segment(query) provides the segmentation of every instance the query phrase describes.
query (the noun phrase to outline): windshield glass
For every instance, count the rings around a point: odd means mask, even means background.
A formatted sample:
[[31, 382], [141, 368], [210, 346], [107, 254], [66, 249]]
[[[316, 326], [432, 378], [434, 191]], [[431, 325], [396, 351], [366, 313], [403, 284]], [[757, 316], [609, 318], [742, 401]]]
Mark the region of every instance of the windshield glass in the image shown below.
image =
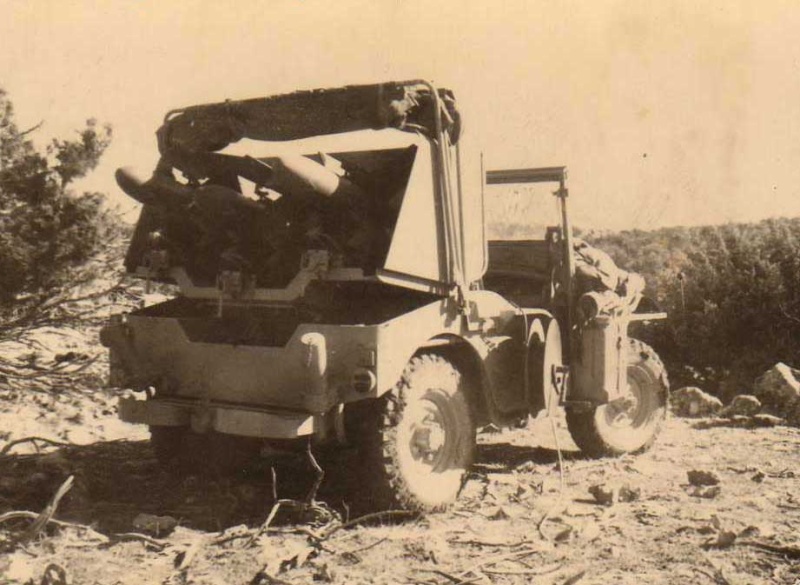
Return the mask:
[[558, 186], [554, 184], [501, 185], [486, 185], [485, 198], [484, 202], [487, 226], [487, 237], [492, 240], [544, 239], [547, 227], [561, 225], [557, 199], [552, 193]]

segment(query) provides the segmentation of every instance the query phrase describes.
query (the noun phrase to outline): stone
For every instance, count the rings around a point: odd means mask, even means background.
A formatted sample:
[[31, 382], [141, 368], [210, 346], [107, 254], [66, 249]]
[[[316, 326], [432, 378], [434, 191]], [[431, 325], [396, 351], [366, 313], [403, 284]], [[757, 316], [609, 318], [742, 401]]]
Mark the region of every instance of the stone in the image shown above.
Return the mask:
[[787, 405], [786, 410], [786, 422], [791, 425], [796, 427], [800, 427], [800, 398], [796, 398]]
[[675, 415], [688, 418], [701, 418], [715, 415], [722, 409], [723, 405], [719, 399], [707, 393], [696, 387], [684, 387], [672, 393], [670, 399], [672, 406], [672, 410]]
[[593, 485], [588, 489], [591, 494], [599, 504], [610, 506], [618, 502], [631, 502], [639, 499], [641, 493], [640, 488], [632, 487], [628, 484], [619, 484], [603, 483]]
[[713, 499], [721, 493], [721, 487], [718, 485], [706, 486], [708, 485], [696, 486], [693, 485], [688, 488], [687, 493], [691, 496], [699, 498]]
[[758, 427], [769, 428], [785, 424], [785, 420], [779, 417], [769, 414], [761, 413], [752, 417], [753, 426]]
[[755, 396], [749, 395], [739, 395], [734, 397], [731, 403], [720, 412], [720, 416], [728, 417], [737, 416], [753, 416], [759, 413], [762, 407], [761, 403]]
[[714, 471], [704, 470], [691, 470], [687, 472], [688, 481], [691, 485], [698, 486], [712, 486], [720, 484], [720, 478]]
[[787, 417], [790, 411], [790, 407], [800, 396], [800, 382], [798, 378], [800, 371], [793, 369], [784, 363], [780, 362], [761, 375], [756, 381], [754, 387], [754, 394], [761, 402], [766, 413], [783, 417]]
[[159, 516], [143, 513], [141, 513], [133, 519], [133, 526], [142, 532], [157, 537], [165, 536], [172, 532], [177, 525], [177, 520], [170, 516]]
[[704, 548], [723, 549], [731, 547], [735, 542], [737, 538], [737, 534], [735, 532], [727, 530], [721, 530], [716, 534], [715, 538], [710, 539], [704, 543]]

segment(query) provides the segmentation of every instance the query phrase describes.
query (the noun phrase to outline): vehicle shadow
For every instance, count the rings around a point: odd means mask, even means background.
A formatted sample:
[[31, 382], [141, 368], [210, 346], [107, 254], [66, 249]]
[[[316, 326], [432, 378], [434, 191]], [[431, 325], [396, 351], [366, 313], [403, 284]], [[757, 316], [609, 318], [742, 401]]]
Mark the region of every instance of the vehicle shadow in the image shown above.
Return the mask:
[[[309, 463], [302, 458], [283, 458], [261, 461], [246, 469], [223, 476], [209, 477], [201, 472], [189, 473], [163, 467], [156, 460], [147, 441], [110, 441], [81, 446], [69, 446], [44, 453], [0, 456], [0, 513], [15, 510], [41, 511], [59, 487], [70, 475], [74, 476], [73, 486], [59, 504], [55, 518], [91, 526], [102, 532], [135, 532], [134, 519], [141, 514], [172, 516], [181, 525], [204, 530], [219, 530], [239, 524], [259, 525], [264, 519], [277, 498], [303, 499], [308, 495], [316, 477]], [[334, 485], [335, 474], [328, 474], [318, 493], [318, 499], [331, 498], [330, 505], [342, 504], [341, 489]]]
[[[477, 472], [494, 473], [510, 473], [529, 466], [544, 465], [551, 465], [558, 462], [558, 451], [549, 447], [539, 446], [523, 446], [505, 442], [494, 442], [496, 443], [480, 444], [477, 447], [476, 459], [472, 469]], [[561, 452], [562, 459], [567, 461], [584, 459], [583, 455], [578, 450], [565, 450]]]
[[[317, 476], [311, 463], [302, 452], [293, 455], [260, 460], [247, 468], [223, 476], [167, 469], [156, 460], [148, 441], [130, 441], [120, 440], [79, 446], [73, 445], [37, 454], [0, 454], [0, 513], [15, 510], [42, 511], [59, 487], [70, 476], [74, 476], [73, 486], [59, 504], [55, 518], [91, 526], [105, 533], [135, 531], [134, 519], [141, 514], [173, 517], [180, 525], [202, 530], [215, 531], [241, 524], [256, 526], [263, 522], [277, 498], [303, 500], [313, 495], [348, 519], [374, 510], [366, 470], [354, 452], [319, 453], [317, 458], [325, 473], [317, 493], [311, 494]], [[543, 447], [528, 447], [499, 442], [479, 445], [471, 477], [494, 473], [511, 473], [527, 463], [534, 465], [549, 465], [558, 461], [557, 451]], [[576, 454], [567, 452], [564, 457], [574, 458]]]

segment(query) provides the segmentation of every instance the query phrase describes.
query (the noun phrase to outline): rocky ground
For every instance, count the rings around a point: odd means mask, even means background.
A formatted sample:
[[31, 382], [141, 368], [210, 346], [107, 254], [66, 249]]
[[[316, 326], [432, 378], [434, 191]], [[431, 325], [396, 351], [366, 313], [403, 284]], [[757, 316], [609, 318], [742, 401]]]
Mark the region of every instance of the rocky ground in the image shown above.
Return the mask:
[[[140, 429], [129, 426], [129, 436], [120, 439], [111, 397], [76, 395], [66, 392], [27, 400], [16, 426], [4, 426], [7, 450], [0, 459], [0, 582], [26, 584], [151, 584], [412, 583], [445, 585], [475, 583], [595, 584], [606, 583], [800, 584], [800, 430], [791, 427], [743, 428], [724, 420], [670, 419], [654, 449], [644, 455], [597, 461], [581, 459], [559, 420], [555, 439], [548, 420], [532, 420], [526, 429], [481, 434], [478, 460], [458, 502], [448, 511], [423, 517], [402, 515], [358, 519], [359, 482], [353, 481], [355, 464], [337, 468], [321, 457], [326, 473], [316, 504], [304, 510], [295, 505], [307, 494], [314, 477], [302, 458], [274, 462], [275, 485], [267, 462], [248, 475], [212, 480], [160, 470]], [[48, 523], [33, 521], [70, 476], [73, 482]], [[49, 438], [76, 444], [8, 443], [23, 436], [8, 429], [51, 433]], [[5, 420], [23, 404], [16, 397], [2, 402]], [[564, 452], [563, 476], [559, 472], [557, 443]], [[267, 528], [263, 525], [270, 511], [276, 512]], [[276, 509], [274, 497], [287, 499]]]

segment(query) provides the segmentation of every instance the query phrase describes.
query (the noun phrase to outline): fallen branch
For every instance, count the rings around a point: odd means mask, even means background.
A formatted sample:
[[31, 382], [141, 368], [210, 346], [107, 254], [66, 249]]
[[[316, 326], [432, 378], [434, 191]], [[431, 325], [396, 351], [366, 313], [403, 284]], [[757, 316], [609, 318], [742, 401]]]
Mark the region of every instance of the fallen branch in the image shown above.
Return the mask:
[[75, 477], [71, 475], [63, 482], [49, 502], [40, 514], [22, 536], [19, 542], [26, 542], [38, 536], [52, 518], [56, 511], [59, 503], [62, 498], [72, 487]]
[[116, 533], [108, 536], [109, 541], [107, 546], [112, 546], [119, 542], [140, 541], [147, 545], [155, 547], [159, 552], [168, 546], [166, 542], [158, 540], [143, 534], [137, 533]]
[[338, 531], [349, 528], [353, 526], [374, 520], [392, 517], [418, 517], [420, 513], [406, 510], [385, 510], [387, 511], [376, 512], [364, 515], [349, 521], [335, 525], [328, 530], [320, 539], [326, 540], [333, 536]]
[[234, 541], [235, 540], [252, 537], [251, 531], [246, 532], [232, 534], [225, 536], [220, 535], [220, 536], [213, 540], [212, 540], [210, 544], [215, 545], [219, 545]]
[[800, 559], [800, 547], [787, 546], [781, 545], [775, 545], [758, 541], [750, 540], [739, 540], [736, 544], [741, 544], [768, 551], [774, 553], [783, 555], [791, 559]]
[[338, 553], [344, 556], [353, 555], [366, 551], [373, 548], [386, 541], [388, 537], [383, 537], [368, 545], [345, 551]]
[[[84, 531], [94, 537], [103, 541], [103, 544], [110, 546], [119, 542], [132, 541], [141, 541], [162, 551], [168, 544], [140, 533], [118, 533], [107, 535], [98, 532], [89, 526], [81, 524], [68, 522], [59, 520], [49, 517], [45, 522], [61, 528], [70, 528]], [[30, 511], [11, 511], [0, 515], [0, 524], [10, 521], [22, 519], [33, 520], [39, 519], [42, 514], [38, 514]], [[30, 531], [33, 525], [27, 530]]]
[[37, 441], [56, 446], [72, 446], [68, 443], [49, 439], [42, 437], [35, 436], [31, 437], [26, 437], [12, 441], [3, 446], [2, 450], [0, 450], [0, 456], [7, 455], [13, 447], [24, 443], [31, 442], [35, 444]]
[[[0, 524], [9, 521], [21, 519], [36, 520], [40, 515], [39, 513], [28, 511], [10, 511], [0, 515]], [[47, 522], [56, 526], [64, 528], [69, 528], [84, 529], [93, 531], [90, 527], [80, 524], [72, 523], [50, 518]]]
[[480, 540], [474, 539], [464, 540], [454, 539], [448, 541], [448, 544], [455, 545], [468, 545], [487, 546], [499, 548], [514, 548], [531, 543], [527, 540], [521, 540], [514, 542], [496, 541]]
[[248, 540], [245, 544], [245, 547], [249, 547], [262, 535], [267, 532], [272, 522], [280, 509], [281, 505], [288, 502], [294, 503], [294, 500], [277, 500], [271, 509], [266, 519], [259, 528]]
[[458, 574], [452, 575], [444, 572], [438, 569], [419, 569], [421, 570], [436, 573], [446, 577], [457, 585], [466, 585], [482, 579], [489, 579], [482, 571], [490, 572], [485, 569], [500, 562], [509, 561], [519, 561], [523, 558], [542, 551], [537, 547], [529, 547], [529, 548], [504, 554], [488, 556]]
[[554, 563], [556, 564], [542, 568], [534, 569], [514, 570], [492, 569], [484, 568], [483, 571], [488, 574], [507, 575], [544, 575], [556, 572], [562, 569], [565, 563]]
[[440, 569], [436, 569], [420, 568], [419, 571], [424, 572], [433, 573], [443, 577], [456, 585], [467, 585], [481, 580], [486, 577], [482, 574], [466, 580], [455, 575], [449, 573]]
[[305, 503], [311, 505], [315, 500], [319, 488], [324, 478], [325, 472], [318, 463], [311, 450], [311, 439], [309, 438], [306, 445], [306, 454], [308, 459], [314, 470], [316, 475], [314, 483], [311, 489], [305, 499]]

